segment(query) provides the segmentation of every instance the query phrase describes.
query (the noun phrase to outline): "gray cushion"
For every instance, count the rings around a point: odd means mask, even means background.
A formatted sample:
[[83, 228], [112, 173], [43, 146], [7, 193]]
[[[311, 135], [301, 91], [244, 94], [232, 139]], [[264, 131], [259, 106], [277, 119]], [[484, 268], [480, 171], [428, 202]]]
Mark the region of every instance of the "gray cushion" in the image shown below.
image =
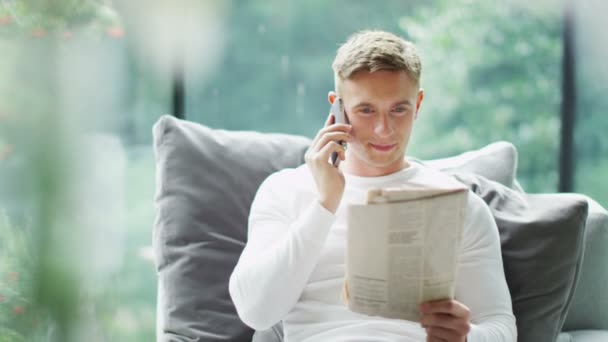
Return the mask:
[[558, 338], [557, 342], [604, 342], [608, 341], [608, 331], [604, 330], [582, 330], [578, 331], [567, 332], [560, 334], [559, 338]]
[[240, 321], [228, 293], [228, 280], [246, 241], [246, 226], [251, 202], [260, 183], [271, 173], [280, 169], [300, 165], [305, 150], [310, 142], [307, 138], [287, 135], [215, 130], [193, 123], [179, 120], [169, 116], [163, 116], [154, 126], [154, 146], [156, 162], [156, 194], [155, 203], [157, 212], [153, 240], [159, 283], [157, 341], [250, 341], [254, 332]]
[[578, 277], [584, 248], [584, 235], [588, 206], [586, 198], [580, 195], [568, 194], [540, 194], [532, 195], [518, 192], [500, 184], [472, 174], [455, 173], [456, 177], [466, 184], [488, 204], [496, 221], [500, 234], [503, 262], [506, 279], [511, 294], [514, 314], [517, 322], [519, 342], [554, 341], [561, 330], [567, 313]]
[[474, 173], [512, 188], [521, 189], [515, 179], [517, 167], [517, 151], [514, 145], [509, 142], [503, 141], [498, 141], [490, 144], [476, 150], [468, 151], [458, 155], [444, 158], [429, 160], [424, 160], [422, 163], [427, 166], [444, 171], [450, 171], [467, 172]]
[[556, 342], [573, 342], [573, 338], [569, 333], [565, 333], [563, 332], [559, 334], [557, 339]]
[[604, 330], [580, 330], [578, 331], [573, 331], [568, 333], [573, 337], [573, 342], [604, 342], [608, 341], [608, 331]]
[[585, 243], [585, 248], [579, 283], [574, 294], [564, 327], [565, 331], [589, 329], [599, 329], [608, 330], [608, 292], [605, 287], [608, 282], [608, 212], [595, 201], [589, 198], [589, 214], [587, 220]]

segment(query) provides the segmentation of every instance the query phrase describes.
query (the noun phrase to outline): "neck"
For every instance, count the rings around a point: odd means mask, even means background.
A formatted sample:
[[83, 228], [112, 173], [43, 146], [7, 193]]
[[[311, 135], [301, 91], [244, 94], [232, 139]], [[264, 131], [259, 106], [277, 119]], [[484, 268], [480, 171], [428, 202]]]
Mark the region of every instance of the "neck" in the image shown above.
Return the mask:
[[346, 160], [340, 164], [340, 169], [344, 172], [355, 176], [366, 177], [377, 177], [392, 174], [409, 167], [410, 165], [405, 158], [401, 158], [390, 164], [389, 165], [379, 166], [370, 165], [357, 160], [352, 160], [355, 158], [346, 158]]

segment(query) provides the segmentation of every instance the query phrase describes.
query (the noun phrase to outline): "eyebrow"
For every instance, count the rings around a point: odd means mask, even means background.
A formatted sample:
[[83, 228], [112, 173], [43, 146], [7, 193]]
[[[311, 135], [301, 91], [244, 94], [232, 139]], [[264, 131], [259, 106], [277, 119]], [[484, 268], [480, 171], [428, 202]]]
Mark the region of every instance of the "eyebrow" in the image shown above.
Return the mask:
[[[412, 106], [412, 103], [408, 100], [404, 100], [393, 104], [391, 107], [393, 107], [401, 105], [407, 105]], [[366, 106], [373, 107], [374, 107], [374, 105], [368, 102], [361, 102], [357, 104], [352, 108], [364, 107]]]

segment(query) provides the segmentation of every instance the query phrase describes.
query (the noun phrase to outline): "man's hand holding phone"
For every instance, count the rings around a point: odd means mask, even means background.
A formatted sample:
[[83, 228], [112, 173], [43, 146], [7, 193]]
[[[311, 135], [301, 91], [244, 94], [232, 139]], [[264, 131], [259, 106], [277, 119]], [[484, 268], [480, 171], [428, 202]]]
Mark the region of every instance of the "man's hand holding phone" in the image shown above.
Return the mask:
[[327, 209], [333, 213], [335, 213], [341, 201], [345, 186], [345, 180], [344, 175], [339, 168], [330, 163], [330, 159], [332, 152], [338, 153], [339, 160], [345, 160], [345, 148], [339, 141], [351, 141], [351, 135], [352, 125], [341, 123], [336, 124], [334, 115], [330, 113], [323, 128], [316, 135], [305, 155], [305, 160], [312, 174], [317, 186], [319, 202]]

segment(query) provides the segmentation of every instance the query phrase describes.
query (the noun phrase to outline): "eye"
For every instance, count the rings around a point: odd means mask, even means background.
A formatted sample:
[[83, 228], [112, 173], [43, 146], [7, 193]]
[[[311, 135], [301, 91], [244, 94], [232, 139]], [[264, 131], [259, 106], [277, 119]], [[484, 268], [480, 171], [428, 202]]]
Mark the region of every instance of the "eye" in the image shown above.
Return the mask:
[[371, 114], [373, 113], [373, 109], [370, 107], [361, 107], [359, 111], [364, 114]]
[[408, 112], [408, 108], [403, 106], [400, 106], [393, 109], [393, 112], [400, 115], [406, 114]]

